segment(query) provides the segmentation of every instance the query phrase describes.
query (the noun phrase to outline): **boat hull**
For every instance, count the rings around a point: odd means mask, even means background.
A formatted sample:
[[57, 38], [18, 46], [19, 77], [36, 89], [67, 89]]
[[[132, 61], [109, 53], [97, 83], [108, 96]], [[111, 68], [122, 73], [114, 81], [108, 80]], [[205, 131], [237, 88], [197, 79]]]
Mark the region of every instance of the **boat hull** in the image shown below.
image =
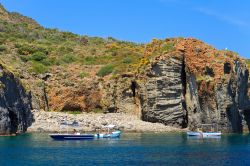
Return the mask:
[[113, 132], [109, 133], [111, 134], [96, 134], [96, 138], [119, 138], [121, 134], [121, 131], [115, 131]]
[[188, 136], [193, 137], [220, 137], [221, 136], [221, 132], [196, 132], [188, 131], [187, 134]]
[[90, 140], [95, 138], [95, 135], [93, 134], [82, 134], [78, 135], [74, 134], [50, 134], [50, 137], [54, 139], [55, 140]]
[[49, 136], [55, 140], [88, 140], [98, 138], [96, 139], [103, 138], [119, 138], [121, 134], [121, 131], [116, 131], [106, 134], [50, 134]]

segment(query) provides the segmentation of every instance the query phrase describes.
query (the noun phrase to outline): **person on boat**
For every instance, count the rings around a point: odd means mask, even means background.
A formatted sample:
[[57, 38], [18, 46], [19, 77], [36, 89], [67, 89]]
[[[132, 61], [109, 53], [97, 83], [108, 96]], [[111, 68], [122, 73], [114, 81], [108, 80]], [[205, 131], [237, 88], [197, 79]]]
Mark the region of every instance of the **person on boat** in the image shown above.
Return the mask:
[[77, 135], [77, 133], [76, 129], [73, 129], [73, 134], [76, 135]]
[[203, 138], [203, 131], [199, 128], [197, 128], [197, 132], [199, 132], [201, 137]]

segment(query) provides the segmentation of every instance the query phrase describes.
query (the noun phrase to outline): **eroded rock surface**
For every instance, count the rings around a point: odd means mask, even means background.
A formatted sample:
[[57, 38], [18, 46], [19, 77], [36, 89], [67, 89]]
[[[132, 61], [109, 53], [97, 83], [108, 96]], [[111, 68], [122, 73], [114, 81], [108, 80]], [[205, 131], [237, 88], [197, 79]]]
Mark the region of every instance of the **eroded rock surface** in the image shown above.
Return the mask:
[[31, 97], [30, 93], [27, 93], [20, 81], [10, 72], [5, 69], [1, 64], [0, 66], [0, 135], [8, 134], [12, 134], [17, 132], [21, 132], [21, 133], [26, 131], [28, 126], [30, 126], [33, 120], [32, 114], [31, 111], [32, 107], [31, 102]]
[[[120, 93], [110, 96], [109, 100], [126, 105], [130, 102], [130, 108], [134, 107], [141, 112], [141, 118], [146, 121], [153, 122], [159, 122], [168, 125], [183, 128], [188, 127], [192, 130], [200, 128], [202, 124], [217, 124], [220, 130], [231, 132], [241, 132], [249, 126], [249, 102], [247, 94], [248, 88], [248, 70], [244, 61], [238, 57], [235, 53], [223, 50], [219, 51], [208, 45], [196, 39], [184, 39], [178, 40], [174, 39], [172, 41], [174, 49], [170, 51], [160, 52], [155, 50], [161, 50], [162, 45], [169, 43], [169, 40], [163, 41], [155, 41], [148, 46], [145, 56], [153, 56], [142, 72], [135, 74], [134, 78], [136, 86], [133, 97], [122, 98]], [[119, 91], [129, 91], [129, 84], [121, 86], [121, 79], [109, 87], [119, 86]], [[113, 107], [119, 109], [121, 104], [113, 104]], [[134, 90], [130, 89], [131, 93]]]
[[181, 71], [183, 71], [185, 67], [183, 61], [184, 63], [184, 55], [181, 54], [170, 57], [172, 58], [165, 57], [161, 59], [153, 64], [151, 69], [147, 75], [146, 82], [141, 95], [142, 105], [142, 119], [146, 121], [159, 122], [163, 123], [167, 125], [178, 126], [186, 127], [187, 121], [186, 116], [187, 118], [186, 108], [184, 99], [185, 91], [185, 73]]

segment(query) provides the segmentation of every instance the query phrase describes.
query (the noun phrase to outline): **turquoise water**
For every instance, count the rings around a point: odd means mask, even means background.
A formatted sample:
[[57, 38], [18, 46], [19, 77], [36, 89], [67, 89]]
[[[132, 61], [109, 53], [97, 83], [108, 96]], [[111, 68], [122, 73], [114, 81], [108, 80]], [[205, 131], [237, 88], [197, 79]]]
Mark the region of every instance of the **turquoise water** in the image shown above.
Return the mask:
[[169, 134], [153, 134], [147, 133], [143, 134], [139, 133], [123, 133], [122, 137], [118, 139], [89, 140], [87, 141], [54, 141], [46, 134], [27, 134], [15, 137], [0, 137], [0, 165], [83, 165], [176, 165], [180, 166], [181, 165], [235, 165], [239, 166], [244, 165], [250, 165], [250, 135], [230, 135], [222, 136], [221, 139], [188, 139], [185, 134], [167, 133]]

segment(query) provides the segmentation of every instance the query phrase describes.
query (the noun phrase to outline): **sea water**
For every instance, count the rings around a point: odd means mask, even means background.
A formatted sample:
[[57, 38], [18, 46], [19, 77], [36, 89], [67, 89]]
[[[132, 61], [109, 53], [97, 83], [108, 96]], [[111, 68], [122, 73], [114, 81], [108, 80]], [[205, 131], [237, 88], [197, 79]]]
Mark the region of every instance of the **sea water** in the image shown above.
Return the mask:
[[205, 165], [231, 165], [233, 166], [250, 165], [250, 135], [241, 135], [233, 134], [224, 135], [220, 138], [215, 138], [211, 139], [207, 138], [203, 139], [192, 138], [188, 138], [185, 133], [123, 133], [120, 139], [115, 139], [84, 140], [78, 141], [54, 141], [46, 134], [39, 134], [26, 134], [14, 137], [0, 137], [0, 165], [69, 165], [172, 165], [186, 165]]

